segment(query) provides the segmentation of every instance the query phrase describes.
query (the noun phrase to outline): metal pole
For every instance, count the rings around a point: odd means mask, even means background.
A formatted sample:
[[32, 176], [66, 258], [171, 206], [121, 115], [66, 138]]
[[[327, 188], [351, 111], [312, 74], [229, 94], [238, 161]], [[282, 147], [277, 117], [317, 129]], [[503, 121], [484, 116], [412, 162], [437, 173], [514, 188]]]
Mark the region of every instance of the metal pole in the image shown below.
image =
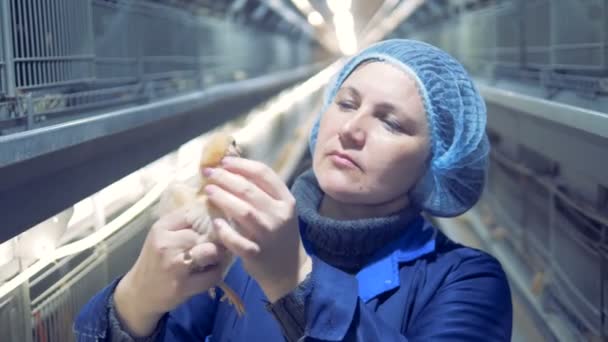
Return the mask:
[[25, 103], [25, 113], [24, 113], [26, 117], [26, 129], [29, 130], [33, 129], [34, 125], [34, 111], [32, 95], [33, 94], [29, 93], [24, 97]]
[[13, 28], [11, 17], [11, 10], [9, 0], [0, 0], [0, 15], [2, 27], [3, 37], [0, 37], [4, 44], [5, 49], [4, 50], [5, 56], [4, 56], [6, 72], [6, 84], [7, 94], [10, 98], [16, 96], [15, 67], [13, 49], [13, 41], [11, 35]]
[[93, 0], [89, 0], [86, 2], [87, 30], [88, 28], [87, 37], [85, 43], [89, 43], [84, 47], [85, 52], [80, 52], [84, 54], [89, 54], [89, 53], [93, 56], [90, 62], [89, 76], [97, 80], [97, 65], [98, 57], [96, 51], [96, 44], [94, 31], [93, 4]]

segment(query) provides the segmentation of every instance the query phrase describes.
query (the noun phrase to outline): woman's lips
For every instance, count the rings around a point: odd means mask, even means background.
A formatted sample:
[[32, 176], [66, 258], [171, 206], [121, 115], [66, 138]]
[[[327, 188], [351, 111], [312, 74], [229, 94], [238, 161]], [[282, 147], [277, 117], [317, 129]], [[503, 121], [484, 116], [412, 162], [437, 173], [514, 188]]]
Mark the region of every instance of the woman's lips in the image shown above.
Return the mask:
[[346, 154], [338, 152], [333, 152], [329, 154], [330, 158], [335, 165], [342, 168], [360, 168], [358, 164], [353, 159], [353, 158]]

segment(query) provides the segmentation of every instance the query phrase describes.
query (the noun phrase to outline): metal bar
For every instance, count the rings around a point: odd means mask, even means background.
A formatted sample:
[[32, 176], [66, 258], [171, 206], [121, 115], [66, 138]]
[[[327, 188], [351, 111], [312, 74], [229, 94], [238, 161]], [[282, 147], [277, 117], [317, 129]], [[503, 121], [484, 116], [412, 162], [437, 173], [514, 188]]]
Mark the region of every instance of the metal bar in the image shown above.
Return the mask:
[[[56, 299], [55, 310], [57, 313], [58, 322], [56, 324], [57, 337], [57, 341], [68, 341], [71, 334], [70, 330], [65, 328], [65, 323], [66, 319], [68, 319], [67, 315], [66, 308], [67, 297], [69, 297], [70, 289], [61, 291], [61, 295]], [[70, 321], [75, 317], [69, 317]], [[75, 284], [71, 285], [74, 286]]]
[[[74, 50], [73, 45], [74, 35], [73, 37], [74, 21], [69, 19], [66, 23], [66, 32], [65, 36], [66, 40], [66, 54], [71, 55], [78, 54]], [[69, 79], [73, 79], [74, 75], [74, 66], [68, 62], [67, 67], [67, 73], [66, 77]], [[71, 6], [67, 3], [64, 10], [67, 18], [72, 18], [71, 11]]]
[[74, 105], [67, 108], [51, 111], [45, 112], [45, 116], [47, 119], [56, 117], [67, 116], [82, 113], [82, 111], [100, 109], [106, 109], [110, 110], [113, 106], [129, 104], [134, 104], [138, 102], [141, 102], [142, 98], [137, 96], [133, 96], [126, 99], [119, 98], [110, 100], [107, 100], [102, 103], [91, 103]]
[[[47, 34], [47, 31], [45, 27], [47, 18], [47, 11], [46, 9], [47, 1], [43, 0], [37, 0], [36, 27], [36, 37], [35, 37], [37, 44], [40, 48], [40, 53], [35, 56], [39, 60], [27, 61], [23, 61], [23, 64], [32, 65], [34, 69], [33, 74], [35, 78], [34, 82], [29, 83], [23, 86], [25, 87], [38, 86], [48, 82], [49, 73], [47, 72], [48, 68], [47, 60], [49, 53], [45, 38]], [[25, 56], [22, 58], [33, 58], [33, 56]]]
[[[46, 50], [47, 48], [44, 40], [40, 38], [46, 35], [44, 27], [44, 19], [45, 15], [44, 4], [45, 0], [36, 0], [36, 15], [35, 26], [36, 44], [39, 48], [39, 52], [36, 56], [36, 58], [40, 58], [40, 62], [36, 62], [32, 63], [24, 62], [21, 64], [28, 65], [32, 65], [34, 70], [32, 71], [35, 76], [35, 82], [24, 85], [24, 87], [33, 86], [44, 83], [45, 72], [45, 68], [44, 57], [47, 52]], [[23, 58], [34, 57], [32, 56], [23, 56]]]
[[[0, 169], [5, 166], [32, 158], [62, 148], [66, 148], [79, 141], [85, 141], [122, 131], [172, 116], [176, 113], [183, 112], [219, 97], [227, 97], [238, 94], [258, 91], [270, 87], [274, 84], [300, 79], [318, 69], [319, 65], [312, 65], [298, 68], [290, 71], [272, 74], [235, 83], [231, 83], [212, 87], [205, 91], [196, 92], [137, 107], [117, 111], [101, 116], [97, 116], [81, 120], [76, 123], [68, 123], [41, 129], [35, 133], [29, 132], [18, 133], [6, 136], [0, 136]], [[98, 127], [92, 131], [87, 128]], [[30, 143], [24, 144], [25, 139]]]
[[82, 28], [84, 24], [83, 19], [82, 7], [78, 6], [81, 2], [72, 2], [72, 7], [74, 14], [74, 18], [77, 20], [74, 20], [75, 25], [74, 26], [74, 36], [73, 38], [75, 46], [71, 53], [82, 53], [83, 49], [83, 43], [81, 39], [82, 31], [77, 28]]
[[[77, 44], [77, 50], [73, 53], [82, 53], [87, 49], [85, 48], [86, 42], [86, 36], [84, 32], [88, 29], [85, 14], [82, 7], [83, 1], [76, 2], [72, 2], [74, 8], [77, 13], [76, 16], [78, 19], [78, 27], [82, 29], [76, 32], [76, 36], [75, 41]], [[79, 78], [85, 73], [85, 69], [82, 64], [79, 63], [74, 65], [78, 71], [78, 73], [74, 78]]]
[[[27, 317], [31, 312], [29, 311], [30, 307], [31, 300], [29, 292], [29, 288], [28, 283], [24, 283], [19, 290], [21, 294], [19, 297], [23, 299], [22, 308], [23, 312], [21, 317]], [[32, 324], [30, 319], [24, 319], [23, 329], [25, 330], [23, 336], [25, 338], [24, 342], [32, 342], [33, 337], [32, 332]]]
[[89, 55], [75, 55], [65, 56], [43, 57], [37, 57], [15, 58], [16, 63], [17, 62], [35, 62], [56, 61], [61, 61], [84, 60], [89, 60], [95, 56], [91, 54], [87, 54]]
[[[53, 3], [53, 28], [54, 32], [53, 37], [53, 47], [55, 56], [63, 56], [67, 55], [61, 50], [60, 40], [63, 33], [61, 30], [60, 6], [63, 0], [55, 0]], [[55, 74], [58, 80], [66, 80], [63, 76], [61, 70], [64, 63], [65, 65], [65, 61], [59, 61], [55, 63]]]
[[27, 94], [25, 98], [26, 118], [27, 122], [25, 127], [29, 130], [33, 128], [34, 124], [34, 114], [33, 105], [32, 94]]
[[6, 94], [11, 97], [15, 97], [16, 93], [15, 70], [14, 58], [13, 39], [12, 35], [14, 26], [13, 23], [10, 2], [7, 0], [0, 0], [1, 10], [0, 8], [1, 22], [4, 24], [2, 29], [4, 44], [4, 55], [6, 75]]
[[[47, 31], [45, 39], [45, 43], [47, 44], [49, 51], [49, 57], [54, 58], [58, 57], [55, 47], [54, 38], [55, 33], [54, 28], [56, 20], [54, 10], [56, 6], [56, 1], [51, 2], [47, 1], [48, 5], [47, 12], [45, 12], [45, 16], [48, 18]], [[53, 83], [60, 81], [57, 76], [56, 69], [57, 64], [56, 60], [52, 60], [48, 59], [49, 66], [49, 70], [51, 77]]]
[[96, 56], [95, 45], [96, 41], [95, 40], [95, 36], [93, 28], [93, 21], [92, 0], [87, 0], [85, 9], [87, 16], [87, 20], [88, 36], [85, 40], [88, 44], [87, 48], [87, 52], [93, 55], [93, 58], [87, 62], [88, 67], [87, 70], [87, 75], [93, 75], [93, 78], [96, 74], [96, 64], [93, 62]]
[[[79, 55], [83, 53], [83, 51], [80, 47], [82, 43], [80, 38], [79, 30], [82, 30], [83, 26], [82, 25], [80, 13], [78, 13], [78, 4], [81, 2], [71, 2], [69, 8], [70, 16], [68, 17], [73, 18], [70, 22], [71, 27], [69, 40], [71, 45], [69, 51], [69, 55]], [[76, 79], [80, 77], [80, 63], [69, 63], [71, 71], [70, 79]]]
[[24, 47], [23, 54], [26, 56], [32, 56], [33, 48], [32, 50], [33, 45], [32, 42], [36, 37], [32, 30], [32, 21], [31, 0], [22, 0], [24, 7], [23, 19], [24, 21], [23, 28], [23, 32], [27, 35], [24, 41]]
[[[59, 19], [61, 24], [60, 37], [60, 42], [61, 54], [64, 56], [70, 55], [70, 51], [67, 48], [66, 42], [68, 35], [68, 29], [69, 17], [66, 16], [67, 12], [67, 6], [66, 8], [67, 0], [61, 0], [60, 3], [60, 10], [59, 8], [60, 17]], [[69, 67], [69, 63], [64, 62], [61, 69], [62, 79], [69, 79], [69, 72], [68, 74]]]
[[594, 134], [601, 137], [608, 138], [608, 112], [602, 112], [561, 103], [502, 89], [477, 81], [476, 85], [482, 95], [487, 101], [524, 113]]
[[[26, 35], [24, 14], [24, 2], [15, 0], [13, 0], [13, 4], [17, 9], [14, 13], [14, 18], [15, 22], [19, 24], [19, 29], [14, 30], [16, 36], [17, 46], [15, 50], [15, 57], [20, 56], [24, 56], [25, 35]], [[26, 82], [26, 77], [27, 75], [25, 67], [23, 64], [16, 64], [19, 65], [18, 71], [19, 75], [18, 80], [18, 86], [23, 86]]]
[[53, 309], [50, 303], [50, 307], [46, 307], [44, 308], [44, 312], [46, 312], [46, 318], [45, 322], [48, 327], [49, 333], [49, 340], [52, 341], [56, 341], [60, 340], [58, 335], [57, 337], [57, 330], [56, 326], [57, 318], [56, 320], [57, 315], [57, 311]]
[[55, 341], [65, 341], [62, 335], [63, 311], [63, 303], [64, 292], [62, 291], [61, 293], [49, 307], [49, 311], [53, 312], [55, 318], [55, 322], [53, 323], [53, 327], [55, 331]]
[[[60, 82], [56, 82], [51, 85], [54, 87], [58, 87], [67, 86], [71, 85], [84, 83], [88, 82], [92, 82], [95, 80], [92, 78], [83, 78], [81, 79], [73, 79], [68, 81]], [[47, 84], [39, 84], [41, 85], [36, 85], [24, 87], [19, 88], [25, 90], [32, 90], [41, 89], [49, 87], [51, 87]]]

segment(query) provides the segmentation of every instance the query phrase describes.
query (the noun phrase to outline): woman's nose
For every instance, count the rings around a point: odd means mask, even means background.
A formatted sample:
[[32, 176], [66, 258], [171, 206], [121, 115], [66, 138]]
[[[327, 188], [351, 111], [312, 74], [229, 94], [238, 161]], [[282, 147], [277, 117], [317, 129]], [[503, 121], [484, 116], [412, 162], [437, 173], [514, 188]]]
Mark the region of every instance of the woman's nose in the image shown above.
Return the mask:
[[349, 147], [348, 145], [352, 145], [350, 147], [361, 148], [365, 144], [366, 136], [365, 126], [363, 116], [359, 113], [351, 118], [344, 123], [339, 133], [340, 138], [343, 144], [347, 145], [344, 147]]

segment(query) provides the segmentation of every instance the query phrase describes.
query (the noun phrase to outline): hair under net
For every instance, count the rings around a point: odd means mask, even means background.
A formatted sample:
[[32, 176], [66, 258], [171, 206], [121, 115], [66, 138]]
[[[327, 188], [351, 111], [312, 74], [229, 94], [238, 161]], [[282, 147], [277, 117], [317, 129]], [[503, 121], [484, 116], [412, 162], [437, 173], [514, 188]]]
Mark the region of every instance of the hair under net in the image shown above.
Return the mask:
[[324, 105], [314, 124], [309, 137], [309, 149], [314, 153], [321, 115], [327, 110], [346, 78], [363, 62], [378, 61], [390, 63], [402, 69], [415, 78], [423, 101], [429, 126], [431, 149], [431, 156], [427, 171], [409, 193], [411, 201], [429, 214], [444, 217], [456, 216], [471, 208], [478, 200], [484, 187], [488, 162], [489, 143], [485, 132], [486, 122], [486, 110], [485, 103], [462, 65], [447, 53], [429, 44], [413, 40], [399, 39], [390, 39], [372, 45], [350, 59], [330, 82], [326, 89]]

